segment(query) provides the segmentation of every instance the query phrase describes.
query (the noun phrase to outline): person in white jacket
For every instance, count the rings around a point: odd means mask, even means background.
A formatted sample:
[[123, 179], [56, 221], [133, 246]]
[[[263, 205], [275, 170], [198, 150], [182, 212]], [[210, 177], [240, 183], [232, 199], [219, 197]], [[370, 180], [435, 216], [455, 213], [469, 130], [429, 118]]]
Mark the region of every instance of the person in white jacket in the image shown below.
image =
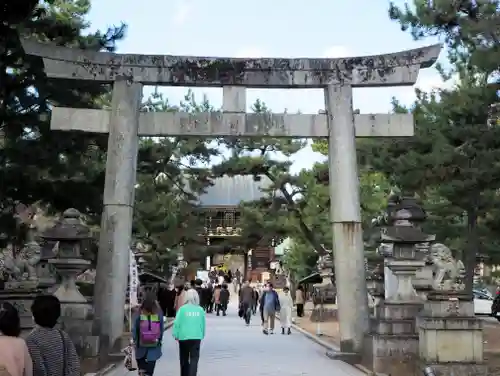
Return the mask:
[[284, 287], [283, 292], [279, 294], [280, 312], [280, 322], [282, 329], [282, 334], [291, 334], [292, 315], [293, 301], [288, 287]]

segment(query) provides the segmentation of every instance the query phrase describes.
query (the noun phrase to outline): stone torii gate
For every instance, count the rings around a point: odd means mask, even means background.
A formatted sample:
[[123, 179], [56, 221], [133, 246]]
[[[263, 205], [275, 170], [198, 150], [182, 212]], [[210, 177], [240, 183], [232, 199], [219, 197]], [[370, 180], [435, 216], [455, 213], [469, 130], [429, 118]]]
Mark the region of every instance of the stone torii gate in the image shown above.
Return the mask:
[[[355, 137], [406, 137], [414, 135], [412, 114], [387, 114], [353, 115], [352, 88], [366, 87], [411, 86], [416, 82], [420, 68], [430, 67], [437, 60], [441, 47], [437, 45], [385, 55], [334, 59], [282, 58], [267, 58], [249, 59], [120, 54], [72, 49], [27, 40], [23, 42], [25, 53], [43, 58], [46, 75], [50, 79], [66, 79], [111, 83], [113, 87], [111, 111], [53, 107], [50, 129], [109, 133], [103, 213], [96, 282], [95, 318], [103, 345], [113, 346], [123, 331], [123, 308], [127, 279], [139, 136], [199, 136], [204, 137], [225, 136], [258, 137], [329, 137], [331, 215], [342, 352], [361, 352], [364, 333], [368, 330], [368, 315]], [[143, 84], [223, 88], [223, 112], [198, 114], [176, 113], [139, 113]], [[246, 114], [246, 88], [324, 88], [326, 114], [313, 115], [293, 114]]]

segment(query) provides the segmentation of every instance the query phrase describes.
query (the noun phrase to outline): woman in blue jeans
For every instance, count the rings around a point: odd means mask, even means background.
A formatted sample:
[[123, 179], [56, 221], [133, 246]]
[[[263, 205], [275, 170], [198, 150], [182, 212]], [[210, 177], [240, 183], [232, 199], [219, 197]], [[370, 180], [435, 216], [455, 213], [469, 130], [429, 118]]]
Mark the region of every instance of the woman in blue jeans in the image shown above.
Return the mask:
[[140, 310], [135, 318], [132, 330], [132, 334], [135, 347], [135, 354], [140, 375], [145, 376], [153, 376], [156, 362], [162, 355], [162, 340], [164, 329], [163, 313], [161, 310], [154, 294], [148, 292], [140, 308]]

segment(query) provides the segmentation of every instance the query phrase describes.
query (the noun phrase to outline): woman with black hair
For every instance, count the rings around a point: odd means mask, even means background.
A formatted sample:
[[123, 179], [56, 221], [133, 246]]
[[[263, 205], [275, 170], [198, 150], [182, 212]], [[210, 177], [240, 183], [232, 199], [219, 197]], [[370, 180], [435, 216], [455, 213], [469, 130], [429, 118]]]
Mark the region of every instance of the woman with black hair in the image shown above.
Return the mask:
[[36, 297], [31, 307], [32, 314], [36, 325], [35, 329], [27, 336], [26, 341], [33, 363], [33, 376], [80, 376], [80, 362], [74, 345], [68, 334], [61, 330], [55, 327], [61, 315], [61, 305], [59, 299], [52, 295], [42, 295]]
[[33, 376], [33, 370], [32, 361], [25, 341], [19, 337], [21, 332], [20, 319], [17, 309], [11, 304], [7, 302], [3, 302], [0, 306], [0, 370], [5, 370], [9, 376]]
[[153, 293], [149, 291], [145, 296], [139, 311], [134, 320], [132, 331], [132, 335], [135, 348], [135, 354], [139, 370], [139, 376], [153, 376], [157, 360], [162, 356], [162, 343], [164, 328], [163, 313]]

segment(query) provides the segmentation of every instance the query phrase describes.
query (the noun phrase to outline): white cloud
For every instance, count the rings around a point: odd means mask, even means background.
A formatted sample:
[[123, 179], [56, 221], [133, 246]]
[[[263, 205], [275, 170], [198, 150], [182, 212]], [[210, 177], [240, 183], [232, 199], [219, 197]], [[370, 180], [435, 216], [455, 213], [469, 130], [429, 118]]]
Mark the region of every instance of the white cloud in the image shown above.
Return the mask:
[[185, 24], [189, 17], [193, 9], [192, 5], [189, 1], [185, 0], [180, 0], [178, 2], [174, 8], [173, 16], [172, 20], [174, 25], [177, 26], [181, 26]]

